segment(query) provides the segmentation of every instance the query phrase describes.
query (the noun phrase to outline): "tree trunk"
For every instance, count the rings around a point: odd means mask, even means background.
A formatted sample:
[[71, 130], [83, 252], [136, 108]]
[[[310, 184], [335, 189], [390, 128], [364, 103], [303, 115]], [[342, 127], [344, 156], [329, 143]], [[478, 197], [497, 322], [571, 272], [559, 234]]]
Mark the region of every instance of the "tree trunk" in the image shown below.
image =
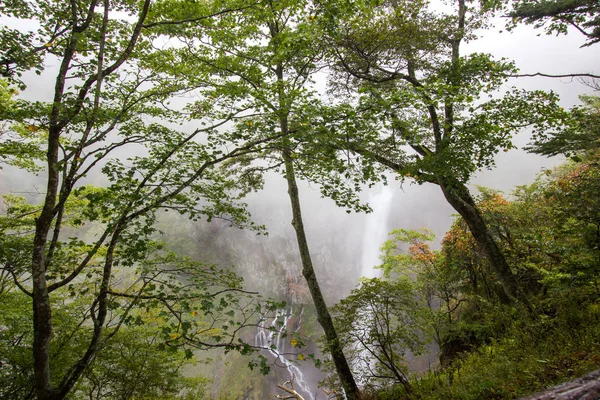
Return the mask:
[[293, 215], [292, 224], [295, 230], [302, 263], [302, 273], [306, 281], [317, 312], [317, 318], [325, 333], [327, 340], [330, 353], [335, 365], [337, 373], [339, 377], [348, 400], [355, 400], [359, 398], [359, 391], [348, 363], [343, 353], [341, 344], [333, 324], [333, 321], [326, 305], [314, 270], [310, 253], [303, 225], [299, 195], [290, 149], [284, 149], [283, 154], [285, 166], [285, 175], [288, 186], [288, 192], [291, 203], [292, 211]]
[[[302, 273], [307, 283], [317, 314], [317, 319], [324, 331], [327, 341], [327, 345], [347, 399], [352, 400], [359, 400], [359, 390], [345, 356], [331, 317], [324, 299], [314, 270], [303, 224], [299, 195], [295, 174], [290, 143], [288, 118], [290, 106], [289, 99], [285, 92], [284, 65], [280, 62], [275, 67], [278, 85], [278, 109], [280, 130], [284, 137], [282, 155], [284, 162], [286, 179], [288, 187], [288, 193], [291, 204], [292, 214], [292, 225], [295, 231], [302, 264]], [[279, 42], [280, 27], [275, 23], [269, 25], [272, 39], [275, 43]]]
[[517, 280], [504, 256], [498, 247], [486, 224], [482, 214], [477, 207], [466, 186], [458, 181], [450, 182], [446, 179], [439, 178], [438, 183], [447, 201], [461, 216], [465, 221], [473, 237], [484, 253], [491, 267], [501, 284], [505, 295], [499, 296], [501, 302], [505, 304], [515, 304], [517, 301], [523, 304], [529, 310], [531, 310], [531, 306], [526, 296], [519, 286]]
[[[54, 217], [54, 209], [56, 202], [59, 183], [58, 156], [60, 130], [56, 124], [50, 126], [49, 133], [47, 155], [47, 169], [48, 173], [46, 194], [42, 210], [35, 222], [36, 227], [34, 236], [31, 268], [33, 289], [32, 293], [33, 307], [33, 361], [34, 377], [36, 393], [39, 400], [51, 399], [53, 395], [50, 371], [50, 344], [52, 333], [52, 316], [48, 286], [46, 276], [46, 248], [47, 239]], [[59, 86], [65, 81], [59, 78]]]
[[52, 317], [50, 299], [46, 282], [44, 263], [44, 247], [36, 242], [44, 242], [40, 240], [36, 240], [34, 246], [32, 269], [33, 297], [33, 320], [34, 326], [33, 349], [33, 365], [34, 373], [35, 391], [39, 400], [51, 399], [52, 393], [50, 374], [50, 341], [52, 333]]
[[46, 265], [50, 263], [46, 258], [46, 246], [49, 232], [55, 217], [57, 199], [59, 187], [59, 155], [61, 128], [60, 116], [67, 75], [80, 35], [71, 35], [66, 47], [55, 83], [54, 94], [54, 102], [51, 109], [48, 133], [48, 145], [46, 154], [48, 178], [45, 197], [42, 210], [35, 222], [36, 228], [33, 242], [32, 263], [31, 268], [33, 289], [32, 293], [33, 307], [33, 336], [34, 384], [38, 400], [48, 400], [54, 398], [54, 390], [51, 383], [50, 356], [50, 344], [52, 333], [52, 316], [49, 292], [46, 276]]

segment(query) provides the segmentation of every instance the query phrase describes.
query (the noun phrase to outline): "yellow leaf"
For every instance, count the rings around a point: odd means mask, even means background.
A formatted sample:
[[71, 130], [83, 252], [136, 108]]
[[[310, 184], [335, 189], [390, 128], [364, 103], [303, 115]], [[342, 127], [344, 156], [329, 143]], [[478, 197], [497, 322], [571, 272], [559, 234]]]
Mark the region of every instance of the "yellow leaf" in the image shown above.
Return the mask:
[[306, 358], [305, 357], [302, 353], [299, 353], [297, 359], [298, 357], [298, 360], [302, 361]]
[[296, 339], [292, 339], [290, 342], [291, 345], [295, 347], [298, 343], [298, 341]]

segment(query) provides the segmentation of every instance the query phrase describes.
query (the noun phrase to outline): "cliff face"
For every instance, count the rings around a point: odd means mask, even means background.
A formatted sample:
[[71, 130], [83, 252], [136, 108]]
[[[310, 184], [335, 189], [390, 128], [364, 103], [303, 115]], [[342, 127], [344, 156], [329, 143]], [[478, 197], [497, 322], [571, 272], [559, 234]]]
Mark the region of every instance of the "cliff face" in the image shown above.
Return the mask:
[[600, 370], [596, 370], [596, 371], [577, 379], [551, 388], [545, 391], [520, 399], [523, 400], [596, 400], [600, 399]]

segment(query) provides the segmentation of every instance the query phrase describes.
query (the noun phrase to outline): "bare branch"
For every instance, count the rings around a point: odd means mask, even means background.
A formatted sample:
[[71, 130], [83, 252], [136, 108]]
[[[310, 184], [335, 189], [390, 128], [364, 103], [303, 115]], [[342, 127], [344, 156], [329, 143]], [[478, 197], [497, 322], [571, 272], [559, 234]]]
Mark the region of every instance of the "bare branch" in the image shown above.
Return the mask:
[[537, 72], [538, 73], [526, 74], [515, 74], [505, 75], [503, 76], [516, 78], [527, 77], [535, 77], [560, 78], [580, 78], [584, 77], [587, 78], [600, 79], [600, 75], [597, 75], [589, 73], [585, 73], [563, 74], [548, 74]]
[[[295, 390], [294, 385], [295, 376], [292, 374], [291, 380], [287, 381], [282, 384], [277, 384], [277, 387], [284, 391], [288, 393], [290, 395], [276, 395], [277, 400], [278, 399], [289, 399], [304, 400], [304, 398]], [[288, 383], [290, 387], [287, 387]]]

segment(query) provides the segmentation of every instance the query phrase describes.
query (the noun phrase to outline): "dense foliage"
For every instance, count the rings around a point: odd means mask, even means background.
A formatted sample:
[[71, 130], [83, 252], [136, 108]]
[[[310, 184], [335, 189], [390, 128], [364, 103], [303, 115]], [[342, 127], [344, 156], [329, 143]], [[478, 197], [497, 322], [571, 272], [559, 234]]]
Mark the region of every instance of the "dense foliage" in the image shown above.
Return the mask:
[[[101, 367], [102, 354], [109, 355], [130, 326], [153, 325], [151, 315], [159, 318], [149, 337], [159, 337], [163, 347], [186, 346], [185, 357], [192, 358], [194, 349], [217, 347], [248, 352], [251, 348], [239, 338], [239, 330], [249, 324], [253, 325], [266, 311], [254, 294], [245, 293], [239, 279], [226, 269], [191, 260], [168, 251], [156, 238], [156, 215], [159, 209], [177, 211], [194, 219], [222, 217], [239, 226], [253, 226], [239, 198], [261, 185], [250, 172], [240, 175], [219, 165], [233, 157], [261, 150], [258, 139], [251, 143], [243, 137], [225, 139], [230, 148], [223, 149], [225, 132], [216, 130], [245, 108], [231, 105], [225, 113], [188, 113], [189, 104], [170, 106], [170, 101], [198, 90], [202, 83], [181, 79], [180, 71], [160, 72], [155, 63], [160, 51], [151, 45], [162, 36], [151, 27], [185, 24], [176, 18], [166, 19], [148, 1], [110, 1], [32, 2], [2, 3], [2, 15], [24, 23], [33, 23], [37, 30], [25, 31], [19, 26], [2, 26], [1, 71], [12, 87], [2, 84], [3, 161], [12, 166], [43, 170], [44, 194], [27, 199], [7, 196], [0, 237], [2, 284], [8, 294], [18, 291], [32, 299], [29, 363], [29, 396], [41, 399], [63, 399], [78, 388], [85, 376], [109, 370]], [[11, 98], [17, 87], [26, 94], [37, 91], [21, 81], [22, 74], [31, 70], [55, 79], [52, 96], [37, 101]], [[80, 343], [68, 339], [58, 346], [61, 305], [81, 300], [79, 319], [63, 327], [72, 337], [82, 331]], [[223, 5], [207, 4], [196, 9], [198, 20], [223, 11]], [[87, 179], [103, 182], [100, 188], [87, 184]], [[43, 71], [50, 59], [59, 67]], [[193, 126], [186, 131], [178, 126], [186, 121]], [[69, 354], [59, 362], [56, 356]]]
[[[571, 359], [576, 372], [598, 360], [575, 356], [597, 342], [598, 292], [597, 274], [600, 257], [598, 146], [598, 98], [583, 96], [584, 106], [568, 112], [560, 107], [555, 93], [504, 87], [509, 76], [518, 72], [512, 62], [481, 53], [463, 54], [462, 46], [475, 38], [497, 8], [496, 3], [459, 0], [449, 9], [435, 9], [428, 1], [156, 0], [13, 0], [0, 4], [0, 167], [23, 180], [27, 196], [5, 195], [0, 231], [0, 397], [9, 399], [122, 398], [198, 398], [207, 395], [203, 379], [188, 378], [185, 371], [202, 350], [237, 351], [236, 361], [259, 350], [252, 344], [253, 334], [280, 304], [245, 290], [241, 278], [230, 269], [199, 260], [213, 249], [196, 251], [196, 260], [168, 248], [158, 228], [159, 213], [174, 212], [200, 223], [219, 218], [234, 226], [263, 233], [264, 228], [252, 221], [243, 198], [262, 187], [267, 171], [285, 177], [302, 274], [314, 306], [314, 318], [324, 330], [331, 386], [340, 385], [349, 400], [359, 399], [361, 391], [387, 389], [415, 397], [453, 389], [456, 369], [469, 370], [469, 380], [486, 374], [476, 368], [493, 354], [514, 353], [534, 377], [542, 376], [552, 364]], [[394, 231], [395, 239], [385, 245], [382, 261], [386, 279], [366, 281], [330, 312], [315, 272], [303, 220], [298, 180], [308, 180], [347, 212], [369, 210], [357, 193], [378, 180], [387, 180], [386, 169], [401, 179], [438, 185], [450, 205], [460, 214], [437, 253], [426, 244], [433, 239], [429, 232]], [[525, 126], [534, 130], [533, 150], [545, 155], [570, 154], [576, 163], [515, 193], [511, 202], [494, 192], [484, 190], [477, 202], [467, 185], [474, 173], [493, 166], [496, 153], [513, 148], [512, 137]], [[567, 22], [589, 29], [590, 44], [597, 41], [597, 5], [579, 0], [560, 10], [553, 1], [542, 3], [555, 14], [521, 15], [532, 3], [518, 1], [515, 18], [552, 18], [551, 31], [563, 31]], [[420, 354], [431, 339], [440, 347], [442, 374], [412, 382], [405, 357]], [[495, 383], [492, 389], [507, 398], [569, 374], [548, 374], [549, 380], [526, 381], [511, 389]], [[497, 395], [478, 385], [471, 394], [444, 394], [461, 398]], [[325, 71], [333, 98], [326, 99], [317, 84]], [[547, 337], [564, 338], [570, 330], [570, 346], [552, 346]], [[264, 354], [249, 364], [264, 373], [269, 369]], [[35, 73], [51, 84], [45, 96], [36, 87]], [[43, 182], [35, 194], [27, 182], [33, 179]], [[407, 254], [400, 251], [399, 243], [408, 244]]]
[[[581, 162], [567, 164], [553, 172], [544, 173], [531, 185], [519, 187], [508, 200], [499, 193], [481, 188], [479, 205], [490, 228], [514, 269], [521, 287], [531, 300], [533, 313], [519, 312], [503, 305], [500, 283], [461, 219], [457, 219], [443, 239], [441, 251], [432, 251], [426, 243], [433, 238], [428, 232], [394, 231], [394, 239], [385, 244], [382, 258], [385, 275], [376, 294], [368, 295], [376, 283], [370, 282], [356, 290], [374, 303], [361, 310], [375, 318], [378, 309], [387, 305], [384, 287], [402, 284], [402, 294], [396, 300], [408, 297], [414, 302], [419, 299], [428, 304], [429, 313], [414, 305], [404, 311], [414, 318], [426, 316], [426, 329], [420, 324], [411, 325], [407, 334], [422, 335], [428, 331], [439, 347], [440, 368], [423, 376], [415, 376], [401, 387], [388, 383], [387, 388], [373, 393], [376, 398], [425, 398], [446, 399], [515, 398], [582, 374], [600, 366], [598, 352], [600, 300], [597, 272], [600, 265], [599, 174], [598, 154], [594, 153]], [[347, 306], [356, 301], [356, 293], [336, 307], [344, 312], [336, 320], [349, 327], [353, 336], [363, 335], [359, 317], [355, 325], [349, 324]], [[400, 353], [415, 349], [404, 337], [389, 341], [389, 347], [400, 346]], [[379, 357], [371, 357], [371, 363], [378, 369], [389, 369]], [[406, 317], [396, 315], [386, 326], [401, 326]], [[378, 336], [370, 332], [369, 340], [375, 340]], [[410, 374], [405, 365], [403, 373]]]

